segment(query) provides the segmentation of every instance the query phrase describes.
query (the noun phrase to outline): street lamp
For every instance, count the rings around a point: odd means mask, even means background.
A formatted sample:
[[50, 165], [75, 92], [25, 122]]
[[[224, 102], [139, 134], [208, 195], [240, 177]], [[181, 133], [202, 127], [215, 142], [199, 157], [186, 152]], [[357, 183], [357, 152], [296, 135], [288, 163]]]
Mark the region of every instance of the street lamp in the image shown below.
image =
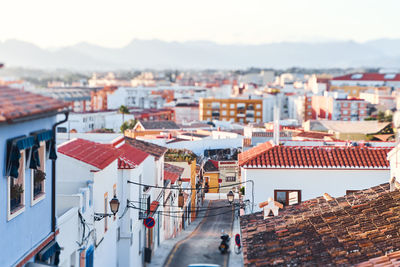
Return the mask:
[[114, 195], [113, 199], [109, 201], [111, 212], [113, 213], [114, 217], [117, 212], [118, 212], [120, 204], [119, 200], [117, 199], [115, 195]]
[[228, 194], [227, 192], [227, 198], [230, 204], [232, 204], [234, 200], [234, 193], [231, 191], [230, 190]]
[[116, 215], [119, 209], [120, 203], [116, 196], [114, 195], [113, 199], [111, 199], [109, 203], [110, 207], [112, 213], [111, 214], [103, 213], [95, 213], [94, 215], [94, 219], [95, 221], [99, 221], [105, 218], [105, 217], [109, 217], [114, 216]]

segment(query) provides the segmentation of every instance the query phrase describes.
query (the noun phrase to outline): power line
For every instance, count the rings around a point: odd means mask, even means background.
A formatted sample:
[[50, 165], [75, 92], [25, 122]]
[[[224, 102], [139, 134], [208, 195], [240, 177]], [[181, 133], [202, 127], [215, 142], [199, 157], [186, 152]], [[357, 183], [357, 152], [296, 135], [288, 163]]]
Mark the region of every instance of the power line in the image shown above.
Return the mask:
[[248, 183], [246, 182], [241, 182], [235, 183], [228, 185], [223, 185], [216, 187], [207, 187], [189, 188], [184, 188], [168, 187], [151, 185], [139, 183], [128, 180], [127, 182], [133, 184], [146, 187], [157, 188], [161, 189], [180, 190], [187, 190], [191, 191], [192, 190], [211, 189], [216, 189], [228, 187], [232, 187], [233, 186]]
[[[210, 210], [216, 209], [227, 208], [225, 207], [230, 207], [233, 205], [227, 205], [225, 206], [220, 206], [209, 208], [198, 208], [198, 210], [207, 210], [212, 209]], [[174, 205], [169, 205], [165, 204], [167, 205], [161, 205], [165, 207], [178, 208], [182, 208], [182, 207]], [[136, 203], [141, 204], [144, 202], [138, 201], [129, 200], [129, 202], [133, 202]]]

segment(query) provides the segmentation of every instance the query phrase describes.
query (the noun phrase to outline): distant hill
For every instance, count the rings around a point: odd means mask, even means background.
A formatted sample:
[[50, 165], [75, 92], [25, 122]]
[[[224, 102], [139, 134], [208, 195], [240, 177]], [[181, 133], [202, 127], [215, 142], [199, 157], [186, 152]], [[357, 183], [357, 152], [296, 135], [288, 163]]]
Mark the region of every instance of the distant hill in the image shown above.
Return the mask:
[[8, 40], [0, 43], [0, 62], [4, 62], [7, 66], [49, 69], [59, 68], [77, 70], [104, 70], [138, 68], [195, 68], [219, 68], [230, 69], [254, 67], [267, 68], [286, 68], [290, 67], [321, 68], [339, 67], [343, 68], [352, 67], [375, 67], [400, 68], [400, 39], [381, 39], [363, 43], [349, 41], [313, 43], [289, 42], [254, 45], [222, 45], [205, 41], [179, 42], [168, 42], [157, 40], [139, 40], [135, 39], [125, 47], [115, 49], [103, 47], [86, 43], [82, 43], [72, 46], [49, 50], [43, 49], [30, 43], [14, 40]]

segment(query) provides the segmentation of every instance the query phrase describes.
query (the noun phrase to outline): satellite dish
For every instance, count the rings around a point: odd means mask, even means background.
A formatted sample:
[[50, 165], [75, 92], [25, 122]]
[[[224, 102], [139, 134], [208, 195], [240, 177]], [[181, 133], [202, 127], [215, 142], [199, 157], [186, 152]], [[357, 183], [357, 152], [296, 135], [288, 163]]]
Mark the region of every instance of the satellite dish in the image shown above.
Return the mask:
[[395, 127], [396, 128], [400, 128], [400, 111], [396, 111], [393, 116], [393, 123]]

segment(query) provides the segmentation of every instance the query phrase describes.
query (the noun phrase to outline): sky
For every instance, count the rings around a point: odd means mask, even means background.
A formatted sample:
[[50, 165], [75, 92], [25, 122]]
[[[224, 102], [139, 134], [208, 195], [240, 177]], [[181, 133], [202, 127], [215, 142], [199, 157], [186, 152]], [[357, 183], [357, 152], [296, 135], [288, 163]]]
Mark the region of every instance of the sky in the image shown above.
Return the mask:
[[294, 42], [298, 41], [315, 42], [338, 40], [351, 40], [359, 42], [383, 38], [400, 38], [400, 17], [398, 13], [400, 9], [400, 1], [394, 0], [240, 0], [130, 0], [0, 0], [0, 40], [15, 39], [31, 42], [44, 48], [68, 46], [81, 42], [86, 42], [107, 47], [121, 47], [126, 45], [133, 39], [158, 39], [166, 41], [186, 41], [203, 40], [216, 42], [222, 44], [257, 44], [289, 41]]

